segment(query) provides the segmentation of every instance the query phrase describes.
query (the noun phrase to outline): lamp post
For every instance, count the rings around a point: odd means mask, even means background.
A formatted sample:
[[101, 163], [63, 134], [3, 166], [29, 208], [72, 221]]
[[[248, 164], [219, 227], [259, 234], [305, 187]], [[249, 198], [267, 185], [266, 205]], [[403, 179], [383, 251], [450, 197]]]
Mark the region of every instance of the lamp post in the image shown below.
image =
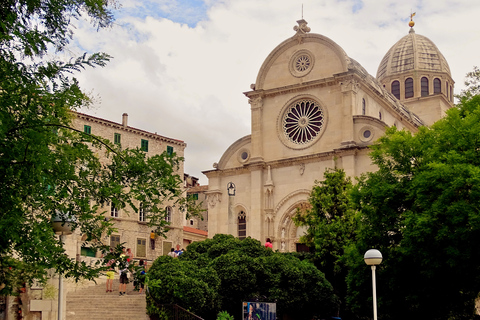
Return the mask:
[[234, 228], [235, 224], [233, 208], [234, 199], [236, 188], [234, 183], [232, 182], [227, 183], [228, 202], [228, 234], [234, 235]]
[[376, 290], [376, 284], [375, 275], [376, 265], [379, 265], [382, 261], [382, 255], [380, 251], [376, 249], [371, 249], [366, 252], [364, 256], [364, 260], [366, 264], [371, 266], [372, 272], [372, 276], [373, 298], [373, 306], [374, 320], [377, 320], [377, 311]]
[[227, 191], [229, 196], [235, 196], [235, 189], [236, 191], [235, 184], [233, 182], [229, 182], [227, 185]]
[[[55, 215], [52, 220], [52, 226], [56, 234], [59, 235], [62, 245], [64, 244], [65, 236], [72, 234], [72, 228], [76, 218], [68, 213], [67, 214], [57, 211]], [[58, 320], [63, 320], [63, 276], [59, 273], [58, 301]]]

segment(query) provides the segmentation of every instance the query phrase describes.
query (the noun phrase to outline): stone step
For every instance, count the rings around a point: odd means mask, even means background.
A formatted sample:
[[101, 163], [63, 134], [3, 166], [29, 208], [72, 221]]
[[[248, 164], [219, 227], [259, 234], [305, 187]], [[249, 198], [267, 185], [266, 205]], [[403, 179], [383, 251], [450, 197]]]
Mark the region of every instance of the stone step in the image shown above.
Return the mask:
[[145, 294], [140, 294], [134, 290], [133, 285], [129, 284], [127, 287], [127, 294], [120, 296], [118, 292], [118, 279], [115, 279], [113, 285], [114, 292], [105, 292], [105, 282], [100, 281], [96, 284], [90, 283], [81, 287], [76, 288], [68, 292], [66, 300], [66, 320], [125, 320], [129, 320], [133, 319], [137, 320], [148, 320], [149, 318], [146, 313], [146, 301]]

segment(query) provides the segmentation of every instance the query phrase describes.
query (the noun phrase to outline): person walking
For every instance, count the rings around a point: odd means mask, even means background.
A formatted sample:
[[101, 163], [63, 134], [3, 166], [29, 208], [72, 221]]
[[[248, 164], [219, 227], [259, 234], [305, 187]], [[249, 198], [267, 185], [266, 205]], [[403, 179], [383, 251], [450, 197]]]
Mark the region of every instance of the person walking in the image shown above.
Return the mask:
[[123, 253], [120, 255], [119, 264], [118, 264], [120, 276], [119, 292], [119, 296], [126, 295], [126, 289], [128, 282], [128, 269], [129, 265], [128, 258], [125, 252], [125, 250], [123, 247]]
[[139, 262], [139, 266], [141, 267], [140, 272], [140, 273], [138, 276], [139, 288], [139, 293], [142, 294], [144, 289], [145, 280], [146, 274], [146, 262], [144, 265], [144, 261], [142, 258]]
[[115, 259], [111, 258], [107, 263], [106, 266], [109, 267], [109, 268], [106, 273], [107, 278], [106, 285], [106, 292], [113, 292], [113, 282], [115, 273], [114, 268], [115, 263]]

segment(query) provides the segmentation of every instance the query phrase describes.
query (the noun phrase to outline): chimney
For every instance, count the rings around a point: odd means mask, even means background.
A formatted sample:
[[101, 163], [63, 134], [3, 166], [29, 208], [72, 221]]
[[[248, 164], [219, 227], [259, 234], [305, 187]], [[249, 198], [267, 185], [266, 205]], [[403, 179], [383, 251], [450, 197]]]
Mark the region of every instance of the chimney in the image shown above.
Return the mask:
[[128, 115], [127, 113], [123, 113], [122, 118], [122, 124], [124, 128], [125, 126], [125, 129], [128, 125]]

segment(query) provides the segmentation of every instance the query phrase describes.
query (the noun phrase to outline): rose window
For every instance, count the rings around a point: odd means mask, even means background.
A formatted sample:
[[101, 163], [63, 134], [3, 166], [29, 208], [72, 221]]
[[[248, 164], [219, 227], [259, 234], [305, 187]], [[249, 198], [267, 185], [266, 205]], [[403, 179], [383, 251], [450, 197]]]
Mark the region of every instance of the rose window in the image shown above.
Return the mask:
[[302, 100], [293, 104], [286, 112], [283, 121], [283, 126], [286, 137], [292, 142], [296, 144], [305, 144], [313, 140], [318, 135], [322, 128], [324, 123], [324, 113], [320, 106], [318, 106], [316, 102], [312, 100]]
[[302, 72], [308, 69], [309, 68], [311, 63], [310, 58], [308, 55], [302, 55], [298, 57], [295, 62], [295, 68], [298, 72]]

